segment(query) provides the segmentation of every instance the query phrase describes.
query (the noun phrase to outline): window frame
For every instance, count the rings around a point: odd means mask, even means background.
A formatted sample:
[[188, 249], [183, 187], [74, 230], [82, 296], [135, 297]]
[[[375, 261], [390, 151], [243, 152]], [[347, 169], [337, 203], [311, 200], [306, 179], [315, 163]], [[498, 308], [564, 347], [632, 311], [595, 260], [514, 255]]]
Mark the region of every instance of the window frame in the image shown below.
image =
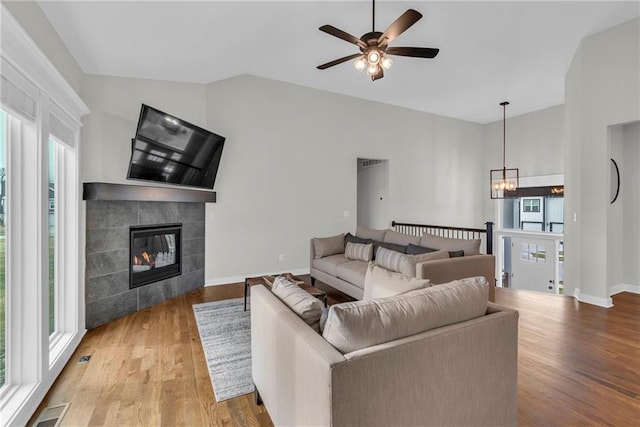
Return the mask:
[[[6, 383], [0, 390], [0, 425], [21, 425], [26, 424], [77, 347], [85, 332], [83, 260], [79, 256], [83, 241], [80, 237], [80, 213], [79, 150], [81, 118], [90, 111], [81, 99], [5, 7], [1, 6], [1, 34], [2, 42], [0, 76], [2, 109], [11, 116], [7, 160], [12, 175], [20, 178], [7, 180], [8, 216], [10, 223], [7, 229], [7, 320]], [[53, 134], [64, 141], [64, 163], [59, 166], [61, 193], [57, 207], [65, 215], [59, 215], [60, 239], [57, 245], [59, 263], [58, 280], [64, 284], [56, 294], [59, 309], [56, 315], [56, 332], [50, 336], [48, 322], [48, 139]], [[35, 248], [27, 259], [26, 248]], [[22, 95], [26, 103], [19, 103]]]

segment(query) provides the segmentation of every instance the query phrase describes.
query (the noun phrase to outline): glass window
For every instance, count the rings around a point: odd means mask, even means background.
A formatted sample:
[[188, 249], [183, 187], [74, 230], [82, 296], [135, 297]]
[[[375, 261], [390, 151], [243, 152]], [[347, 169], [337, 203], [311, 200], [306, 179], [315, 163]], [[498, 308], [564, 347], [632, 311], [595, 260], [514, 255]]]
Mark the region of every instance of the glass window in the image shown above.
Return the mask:
[[523, 208], [524, 212], [540, 212], [540, 200], [538, 199], [523, 199]]
[[540, 245], [531, 243], [522, 243], [520, 251], [520, 259], [523, 261], [533, 262], [540, 263], [546, 263], [546, 248], [544, 245]]
[[57, 292], [56, 279], [56, 246], [57, 223], [56, 219], [57, 215], [56, 206], [56, 176], [57, 172], [56, 165], [56, 154], [57, 144], [53, 139], [49, 139], [49, 155], [48, 178], [48, 244], [49, 251], [48, 274], [49, 304], [49, 335], [53, 334], [56, 329], [56, 296]]

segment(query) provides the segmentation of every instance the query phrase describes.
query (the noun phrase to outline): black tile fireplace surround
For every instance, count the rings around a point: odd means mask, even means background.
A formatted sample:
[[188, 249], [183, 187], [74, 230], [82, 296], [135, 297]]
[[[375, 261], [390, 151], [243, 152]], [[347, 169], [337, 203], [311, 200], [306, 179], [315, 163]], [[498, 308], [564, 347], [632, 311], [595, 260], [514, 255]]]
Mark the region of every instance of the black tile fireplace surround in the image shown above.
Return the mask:
[[[205, 202], [112, 200], [86, 200], [86, 259], [85, 280], [86, 328], [90, 329], [164, 301], [204, 286], [204, 258]], [[153, 224], [182, 224], [181, 231], [181, 271], [179, 275], [130, 289], [129, 282], [131, 260], [129, 251], [130, 237], [130, 227], [147, 226]], [[87, 199], [86, 183], [85, 185], [85, 199]]]

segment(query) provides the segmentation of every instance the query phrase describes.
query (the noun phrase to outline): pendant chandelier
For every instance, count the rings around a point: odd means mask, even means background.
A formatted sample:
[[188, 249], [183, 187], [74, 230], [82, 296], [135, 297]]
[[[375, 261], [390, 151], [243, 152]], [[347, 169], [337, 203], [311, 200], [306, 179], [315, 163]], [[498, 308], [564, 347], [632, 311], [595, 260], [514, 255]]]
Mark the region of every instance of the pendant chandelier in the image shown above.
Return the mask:
[[517, 190], [519, 186], [519, 172], [518, 168], [506, 168], [506, 107], [510, 102], [505, 101], [499, 104], [503, 107], [503, 165], [502, 169], [492, 169], [490, 172], [490, 177], [491, 199], [513, 198], [517, 197]]

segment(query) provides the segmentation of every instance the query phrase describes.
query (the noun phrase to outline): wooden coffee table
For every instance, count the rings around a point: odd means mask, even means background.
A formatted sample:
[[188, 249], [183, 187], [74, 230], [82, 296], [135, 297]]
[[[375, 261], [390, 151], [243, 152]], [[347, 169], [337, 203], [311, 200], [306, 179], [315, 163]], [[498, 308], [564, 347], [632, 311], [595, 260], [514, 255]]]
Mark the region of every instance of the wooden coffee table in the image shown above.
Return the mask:
[[290, 273], [282, 273], [275, 275], [270, 275], [255, 277], [249, 277], [245, 279], [244, 298], [244, 311], [246, 311], [247, 305], [247, 298], [251, 286], [258, 285], [263, 285], [271, 290], [275, 277], [283, 276], [288, 280], [294, 283], [313, 296], [321, 300], [326, 308], [327, 304], [327, 296], [326, 292], [307, 284], [300, 278]]

